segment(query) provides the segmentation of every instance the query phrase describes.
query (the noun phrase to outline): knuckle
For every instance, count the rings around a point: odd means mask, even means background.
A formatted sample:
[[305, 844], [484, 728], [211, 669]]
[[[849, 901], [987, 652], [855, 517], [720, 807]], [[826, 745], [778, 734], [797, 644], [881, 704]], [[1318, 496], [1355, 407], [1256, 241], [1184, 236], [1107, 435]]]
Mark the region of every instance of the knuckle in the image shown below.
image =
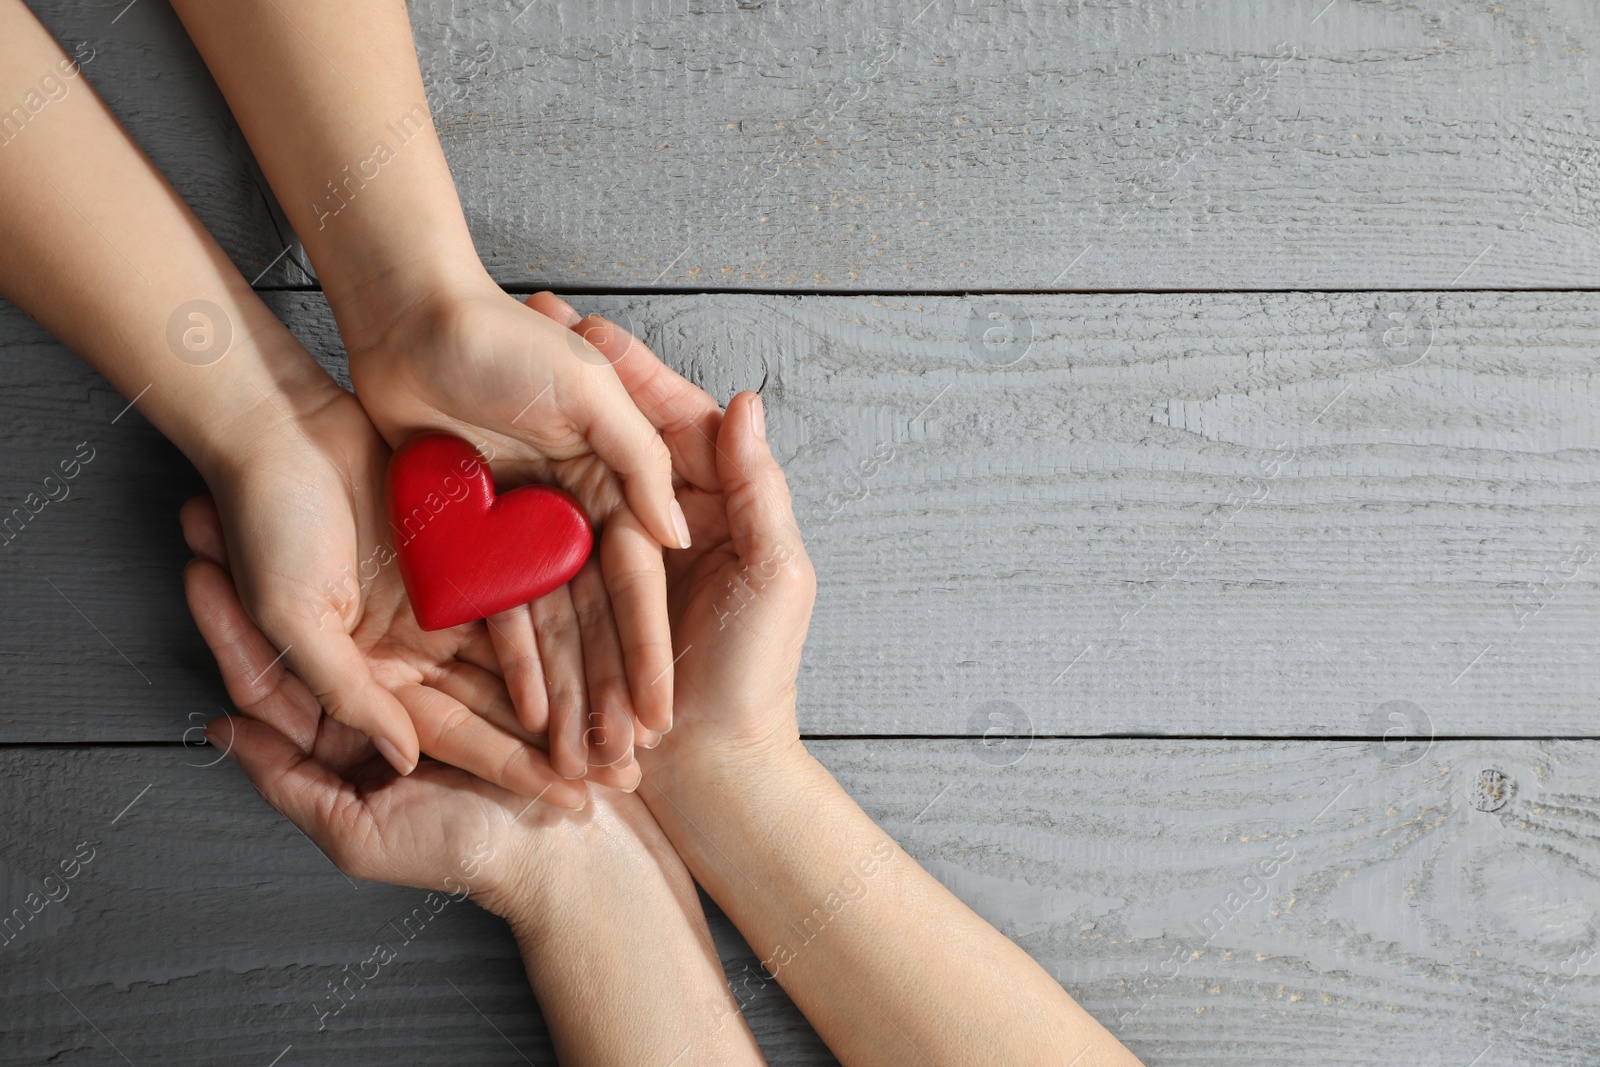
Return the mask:
[[526, 772], [531, 768], [532, 762], [526, 746], [519, 743], [513, 745], [501, 760], [495, 772], [494, 783], [506, 788], [513, 788], [513, 784], [526, 776]]
[[442, 742], [453, 734], [460, 733], [466, 729], [474, 717], [470, 712], [458, 706], [450, 710], [438, 723], [435, 732], [435, 743]]

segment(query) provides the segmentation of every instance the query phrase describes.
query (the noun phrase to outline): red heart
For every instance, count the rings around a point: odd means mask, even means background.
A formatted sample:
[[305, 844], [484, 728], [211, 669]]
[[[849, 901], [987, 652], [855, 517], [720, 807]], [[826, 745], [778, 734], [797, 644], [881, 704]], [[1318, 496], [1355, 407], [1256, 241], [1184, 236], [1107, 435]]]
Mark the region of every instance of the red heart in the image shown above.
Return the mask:
[[402, 578], [421, 628], [430, 632], [473, 621], [536, 599], [568, 582], [586, 562], [594, 542], [591, 524], [575, 500], [565, 492], [545, 486], [527, 486], [496, 497], [489, 468], [470, 444], [449, 434], [433, 432], [409, 439], [395, 453], [388, 468], [387, 507]]

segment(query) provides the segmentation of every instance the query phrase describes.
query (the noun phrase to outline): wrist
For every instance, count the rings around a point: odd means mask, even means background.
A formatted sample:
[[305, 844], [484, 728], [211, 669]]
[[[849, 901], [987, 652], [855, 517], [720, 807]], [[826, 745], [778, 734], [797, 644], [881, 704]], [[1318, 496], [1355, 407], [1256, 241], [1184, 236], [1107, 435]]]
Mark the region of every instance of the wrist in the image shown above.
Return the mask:
[[675, 797], [682, 795], [715, 805], [734, 798], [743, 803], [758, 792], [771, 790], [775, 784], [801, 780], [818, 764], [801, 741], [792, 714], [766, 716], [767, 721], [784, 725], [767, 732], [728, 734], [716, 737], [701, 737], [691, 724], [685, 724], [668, 735], [657, 749], [638, 752], [645, 783], [653, 784]]
[[375, 240], [358, 255], [320, 278], [353, 366], [374, 351], [393, 347], [397, 336], [414, 333], [423, 334], [448, 311], [470, 297], [486, 291], [501, 292], [480, 261], [463, 224], [459, 235], [434, 232], [408, 237], [400, 247], [378, 247]]
[[[262, 338], [248, 335], [235, 341], [233, 350], [214, 365], [198, 368], [213, 375], [200, 397], [173, 404], [157, 402], [149, 406], [151, 419], [185, 454], [210, 485], [248, 463], [264, 447], [279, 439], [298, 438], [295, 424], [346, 393], [274, 317]], [[156, 382], [152, 393], [164, 383]], [[262, 315], [272, 318], [263, 307]]]
[[587, 806], [575, 812], [538, 805], [525, 810], [516, 820], [513, 837], [496, 843], [493, 854], [479, 866], [492, 877], [473, 889], [473, 898], [487, 910], [507, 921], [519, 940], [540, 943], [572, 927], [585, 910], [591, 910], [600, 887], [627, 884], [639, 864], [622, 831], [630, 805], [643, 811], [636, 797], [619, 795], [601, 787], [591, 787]]

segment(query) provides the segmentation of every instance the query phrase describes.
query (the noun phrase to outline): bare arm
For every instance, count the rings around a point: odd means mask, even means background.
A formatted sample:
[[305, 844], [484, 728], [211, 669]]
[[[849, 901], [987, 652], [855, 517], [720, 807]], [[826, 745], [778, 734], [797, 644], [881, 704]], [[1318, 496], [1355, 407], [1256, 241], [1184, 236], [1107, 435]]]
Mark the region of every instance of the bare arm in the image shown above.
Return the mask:
[[0, 108], [0, 180], [0, 292], [47, 328], [112, 382], [208, 476], [224, 464], [236, 445], [281, 416], [327, 399], [330, 382], [262, 303], [185, 204], [109, 113], [78, 68], [19, 0], [0, 0]]

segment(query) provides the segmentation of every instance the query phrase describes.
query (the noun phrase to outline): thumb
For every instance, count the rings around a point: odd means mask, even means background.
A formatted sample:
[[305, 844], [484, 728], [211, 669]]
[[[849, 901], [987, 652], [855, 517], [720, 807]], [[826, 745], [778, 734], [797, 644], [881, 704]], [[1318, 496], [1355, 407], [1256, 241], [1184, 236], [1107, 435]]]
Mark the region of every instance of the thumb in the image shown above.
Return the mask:
[[783, 567], [805, 557], [803, 543], [793, 515], [791, 497], [783, 471], [776, 462], [766, 442], [764, 408], [758, 395], [748, 391], [736, 395], [728, 406], [717, 438], [717, 467], [726, 503], [728, 529], [734, 548], [745, 565], [764, 568], [775, 566]]

